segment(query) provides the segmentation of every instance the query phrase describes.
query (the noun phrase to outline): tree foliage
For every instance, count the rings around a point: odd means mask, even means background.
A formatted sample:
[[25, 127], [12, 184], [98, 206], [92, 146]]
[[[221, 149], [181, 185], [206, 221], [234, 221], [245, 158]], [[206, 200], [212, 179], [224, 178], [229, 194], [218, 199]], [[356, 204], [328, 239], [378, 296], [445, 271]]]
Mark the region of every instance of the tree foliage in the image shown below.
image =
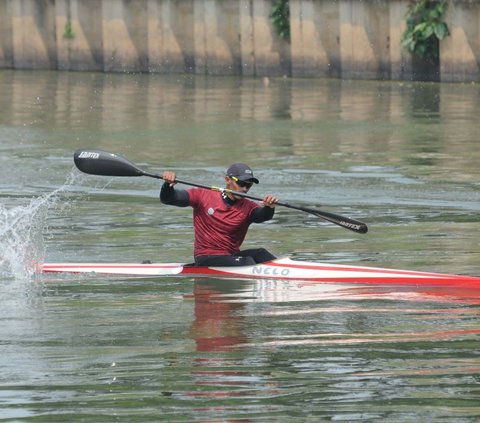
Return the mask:
[[442, 20], [448, 5], [446, 0], [439, 0], [435, 1], [427, 0], [410, 0], [406, 17], [407, 28], [402, 37], [402, 45], [412, 53], [419, 57], [426, 59], [439, 59], [439, 45], [438, 41], [443, 39], [450, 34], [447, 24]]

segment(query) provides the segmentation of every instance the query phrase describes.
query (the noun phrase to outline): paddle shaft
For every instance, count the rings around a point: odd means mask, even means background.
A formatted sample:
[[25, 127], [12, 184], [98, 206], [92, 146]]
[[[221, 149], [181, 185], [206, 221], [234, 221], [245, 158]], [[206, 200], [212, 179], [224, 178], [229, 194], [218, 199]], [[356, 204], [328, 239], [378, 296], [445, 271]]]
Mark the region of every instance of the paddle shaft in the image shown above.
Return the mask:
[[[368, 229], [364, 223], [332, 213], [327, 212], [294, 205], [288, 203], [277, 201], [276, 205], [313, 214], [330, 222], [359, 233], [366, 233]], [[209, 186], [177, 179], [174, 182], [186, 185], [215, 191], [228, 193], [245, 198], [258, 201], [262, 201], [262, 198], [241, 192], [214, 186]], [[153, 177], [159, 179], [163, 179], [163, 177], [157, 174], [153, 174], [145, 172], [145, 176]]]
[[[74, 154], [74, 161], [78, 169], [89, 174], [111, 176], [146, 176], [163, 180], [163, 176], [145, 171], [123, 157], [116, 154], [94, 149], [79, 149]], [[332, 223], [358, 233], [365, 233], [369, 230], [365, 223], [346, 217], [332, 213], [290, 204], [282, 202], [276, 202], [277, 205], [309, 213], [321, 218]], [[192, 182], [176, 179], [175, 182], [190, 186], [226, 193], [262, 202], [262, 198], [253, 196], [245, 193], [215, 186], [209, 186]]]

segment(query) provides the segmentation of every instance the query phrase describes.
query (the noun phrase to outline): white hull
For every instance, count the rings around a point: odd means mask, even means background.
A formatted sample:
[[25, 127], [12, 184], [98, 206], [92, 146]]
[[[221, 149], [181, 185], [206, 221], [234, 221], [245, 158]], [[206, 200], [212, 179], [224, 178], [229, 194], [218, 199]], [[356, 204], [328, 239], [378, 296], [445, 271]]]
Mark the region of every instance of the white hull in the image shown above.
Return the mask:
[[291, 280], [353, 283], [439, 285], [459, 285], [480, 288], [480, 278], [467, 276], [377, 268], [316, 263], [303, 261], [295, 261], [288, 258], [282, 258], [252, 266], [222, 267], [199, 267], [187, 265], [180, 263], [142, 264], [52, 263], [42, 264], [41, 273], [71, 273], [78, 274], [85, 273], [107, 275], [117, 275], [137, 277], [181, 276], [204, 277]]

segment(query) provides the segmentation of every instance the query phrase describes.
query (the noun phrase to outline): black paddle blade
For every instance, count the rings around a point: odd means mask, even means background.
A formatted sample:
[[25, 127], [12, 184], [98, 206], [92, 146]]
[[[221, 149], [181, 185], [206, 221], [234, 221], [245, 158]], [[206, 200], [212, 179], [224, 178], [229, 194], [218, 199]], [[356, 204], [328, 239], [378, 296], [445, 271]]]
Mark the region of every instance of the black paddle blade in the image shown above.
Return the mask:
[[146, 173], [140, 169], [134, 164], [123, 157], [112, 153], [101, 150], [84, 148], [85, 149], [79, 149], [74, 152], [74, 162], [77, 168], [81, 171], [88, 174], [110, 176], [125, 176], [129, 177], [136, 176], [142, 176]]
[[350, 218], [331, 213], [324, 211], [317, 211], [309, 209], [305, 209], [310, 213], [330, 222], [357, 233], [364, 234], [368, 232], [368, 226], [364, 223], [360, 221]]

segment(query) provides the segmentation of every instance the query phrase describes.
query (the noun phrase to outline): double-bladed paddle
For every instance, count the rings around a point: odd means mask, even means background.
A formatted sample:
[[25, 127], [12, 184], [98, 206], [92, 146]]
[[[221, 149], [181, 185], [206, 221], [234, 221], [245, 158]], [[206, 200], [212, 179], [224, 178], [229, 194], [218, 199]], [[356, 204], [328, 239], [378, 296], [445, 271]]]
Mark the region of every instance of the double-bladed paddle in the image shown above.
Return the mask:
[[[96, 175], [115, 176], [125, 176], [129, 177], [138, 176], [146, 176], [163, 180], [163, 177], [157, 174], [150, 173], [141, 169], [133, 163], [119, 155], [101, 150], [95, 149], [78, 149], [74, 154], [74, 162], [77, 168], [84, 173]], [[358, 233], [364, 234], [369, 230], [365, 223], [349, 218], [332, 213], [289, 204], [282, 202], [276, 202], [277, 205], [309, 213], [321, 218], [332, 223]], [[177, 183], [215, 191], [228, 193], [253, 200], [262, 201], [262, 198], [253, 196], [240, 192], [214, 186], [208, 186], [191, 182], [176, 179]]]

